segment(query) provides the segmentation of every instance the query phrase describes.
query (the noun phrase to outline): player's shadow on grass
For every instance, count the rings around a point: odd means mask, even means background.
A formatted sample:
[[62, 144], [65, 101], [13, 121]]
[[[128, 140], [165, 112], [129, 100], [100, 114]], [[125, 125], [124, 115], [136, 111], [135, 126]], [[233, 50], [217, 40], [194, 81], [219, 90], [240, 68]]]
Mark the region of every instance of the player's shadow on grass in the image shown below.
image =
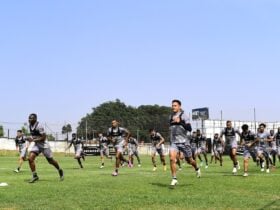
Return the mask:
[[280, 199], [276, 200], [275, 200], [260, 208], [257, 210], [261, 210], [274, 209], [279, 209], [280, 203]]
[[[173, 189], [174, 187], [173, 188], [169, 186], [171, 185], [164, 183], [149, 183], [153, 186], [156, 186], [164, 188], [169, 188]], [[177, 186], [184, 187], [188, 187], [194, 185], [192, 184], [181, 184]]]

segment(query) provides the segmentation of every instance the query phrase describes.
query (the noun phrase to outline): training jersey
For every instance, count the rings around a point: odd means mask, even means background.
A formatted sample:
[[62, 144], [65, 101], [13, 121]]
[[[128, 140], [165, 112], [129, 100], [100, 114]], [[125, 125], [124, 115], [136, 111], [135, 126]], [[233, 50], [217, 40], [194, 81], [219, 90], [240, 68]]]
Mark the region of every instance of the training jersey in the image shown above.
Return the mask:
[[220, 134], [220, 136], [221, 138], [224, 134], [225, 138], [225, 143], [226, 145], [230, 145], [234, 143], [237, 143], [236, 136], [236, 134], [239, 134], [240, 136], [240, 133], [238, 129], [234, 128], [227, 128], [227, 127], [223, 129], [222, 130]]
[[109, 144], [109, 140], [104, 136], [98, 138], [100, 139], [97, 141], [99, 141], [99, 145], [101, 149], [106, 148], [107, 148]]
[[214, 150], [222, 149], [223, 148], [223, 144], [221, 139], [219, 138], [213, 138], [213, 146]]
[[[37, 121], [33, 126], [31, 125], [29, 126], [30, 132], [31, 135], [33, 139], [40, 137], [41, 137], [46, 134], [43, 126]], [[45, 148], [49, 148], [49, 144], [47, 139], [43, 140], [45, 141], [36, 141], [35, 144], [36, 145], [40, 147], [41, 149], [41, 147]]]
[[122, 127], [115, 127], [117, 128], [110, 127], [107, 132], [107, 136], [110, 137], [111, 137], [113, 143], [116, 144], [121, 143], [124, 139], [124, 137], [128, 134], [128, 130]]
[[245, 145], [245, 149], [249, 149], [250, 148], [246, 145], [255, 141], [257, 137], [255, 133], [254, 132], [249, 130], [247, 133], [243, 132], [242, 131], [241, 136], [240, 138], [244, 141]]
[[159, 132], [155, 132], [157, 133], [150, 135], [151, 142], [152, 146], [156, 146], [161, 140], [162, 138], [163, 140], [163, 138]]
[[136, 138], [130, 137], [128, 141], [128, 147], [131, 149], [136, 149], [138, 146], [138, 142]]
[[76, 151], [82, 149], [83, 141], [81, 139], [77, 138], [73, 138], [70, 143], [70, 145], [73, 145], [75, 150]]
[[[188, 132], [185, 127], [186, 125], [190, 123], [190, 121], [188, 117], [184, 112], [180, 111], [181, 112], [173, 113], [171, 114], [169, 118], [170, 124], [169, 131], [170, 129], [170, 139], [171, 143], [185, 143], [190, 144], [190, 142], [188, 138]], [[177, 118], [180, 118], [181, 122], [177, 123], [176, 124], [173, 120]], [[190, 130], [191, 132], [191, 129]]]
[[270, 137], [270, 133], [265, 131], [262, 133], [258, 132], [257, 134], [258, 140], [259, 138], [258, 146], [261, 148], [265, 148], [269, 147], [269, 142], [267, 142], [267, 139], [271, 138]]
[[24, 136], [20, 136], [22, 137], [17, 137], [15, 138], [15, 142], [16, 146], [20, 146], [19, 147], [25, 144], [26, 142], [26, 137]]
[[206, 148], [207, 141], [205, 136], [201, 135], [196, 137], [197, 144], [199, 148]]
[[274, 139], [275, 137], [276, 144], [279, 148], [280, 146], [280, 132], [278, 132], [276, 133]]

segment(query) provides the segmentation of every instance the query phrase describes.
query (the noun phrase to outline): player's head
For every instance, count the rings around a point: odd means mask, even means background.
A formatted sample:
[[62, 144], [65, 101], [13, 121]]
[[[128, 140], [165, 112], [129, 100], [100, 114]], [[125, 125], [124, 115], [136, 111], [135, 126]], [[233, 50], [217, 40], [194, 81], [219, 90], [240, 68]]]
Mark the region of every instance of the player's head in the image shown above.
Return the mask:
[[260, 133], [264, 132], [264, 131], [266, 127], [267, 126], [263, 123], [259, 124], [259, 132], [262, 132]]
[[197, 136], [200, 136], [201, 134], [200, 128], [199, 130], [198, 128], [196, 132]]
[[23, 134], [22, 130], [17, 130], [17, 136], [19, 137], [23, 135]]
[[278, 132], [280, 132], [280, 127], [278, 127]]
[[274, 134], [274, 130], [270, 130], [270, 135], [273, 136]]
[[114, 119], [114, 121], [113, 119], [111, 123], [113, 128], [114, 128], [118, 127], [119, 123], [118, 121]]
[[229, 119], [226, 123], [226, 127], [228, 128], [232, 128], [232, 123]]
[[173, 99], [175, 100], [172, 100], [172, 111], [176, 113], [180, 111], [181, 109], [181, 101], [177, 99]]
[[28, 119], [30, 124], [32, 125], [36, 123], [37, 121], [37, 114], [33, 113], [31, 114], [30, 114]]
[[196, 131], [193, 131], [192, 134], [193, 137], [196, 137], [197, 134]]
[[76, 138], [77, 134], [76, 136], [76, 133], [72, 133], [72, 138]]
[[98, 133], [98, 137], [100, 138], [103, 137], [103, 133], [99, 132], [101, 133]]
[[219, 136], [218, 132], [217, 134], [216, 132], [214, 135], [214, 138], [218, 138]]
[[246, 124], [243, 124], [241, 128], [243, 132], [247, 132], [249, 128], [250, 127]]
[[150, 128], [152, 129], [149, 129], [149, 133], [152, 135], [153, 135], [157, 132], [156, 131], [154, 128]]

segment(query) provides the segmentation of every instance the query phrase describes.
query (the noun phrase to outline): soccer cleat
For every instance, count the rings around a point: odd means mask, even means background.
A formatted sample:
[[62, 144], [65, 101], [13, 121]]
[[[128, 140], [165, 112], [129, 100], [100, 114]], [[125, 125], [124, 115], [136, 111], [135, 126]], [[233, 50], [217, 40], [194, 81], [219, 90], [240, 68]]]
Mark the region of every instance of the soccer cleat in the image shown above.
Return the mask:
[[234, 167], [232, 172], [235, 176], [237, 172], [237, 169], [238, 168]]
[[261, 172], [264, 172], [264, 168], [261, 168]]
[[270, 169], [266, 169], [266, 173], [270, 173]]
[[19, 170], [17, 169], [14, 170], [15, 173], [19, 173]]
[[197, 179], [198, 178], [202, 177], [201, 176], [201, 172], [199, 168], [196, 172]]
[[245, 172], [243, 175], [243, 177], [248, 177], [248, 173]]
[[182, 167], [179, 167], [179, 171], [183, 170], [182, 169]]
[[112, 176], [118, 176], [118, 172], [114, 171], [112, 174]]
[[37, 176], [33, 176], [31, 180], [30, 179], [29, 183], [33, 183], [39, 180], [39, 177]]
[[104, 165], [102, 165], [99, 167], [100, 169], [104, 168]]
[[157, 167], [155, 167], [154, 166], [153, 171], [156, 171], [157, 169]]
[[205, 168], [206, 170], [208, 167], [208, 165], [206, 165]]
[[163, 167], [164, 172], [165, 171], [167, 170], [167, 166], [165, 164]]
[[64, 179], [64, 173], [62, 169], [59, 169], [60, 182], [61, 181], [65, 180]]
[[138, 164], [138, 167], [141, 167], [141, 164]]
[[172, 179], [170, 186], [174, 187], [174, 186], [178, 184], [178, 183], [177, 179]]
[[203, 165], [203, 160], [200, 164], [201, 168]]

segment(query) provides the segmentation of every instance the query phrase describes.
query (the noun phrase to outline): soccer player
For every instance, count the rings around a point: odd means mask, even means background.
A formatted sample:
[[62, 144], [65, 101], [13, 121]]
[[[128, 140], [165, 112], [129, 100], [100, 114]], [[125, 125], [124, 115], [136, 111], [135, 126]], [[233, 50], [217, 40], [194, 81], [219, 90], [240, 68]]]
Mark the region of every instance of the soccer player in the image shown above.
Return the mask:
[[141, 163], [140, 158], [138, 152], [138, 144], [139, 146], [137, 139], [132, 137], [132, 135], [128, 140], [128, 148], [129, 162], [129, 164], [130, 162], [129, 167], [133, 167], [134, 159], [134, 155], [137, 159], [138, 163], [138, 167], [141, 167]]
[[269, 160], [269, 145], [271, 141], [270, 137], [270, 133], [266, 131], [265, 132], [266, 125], [263, 123], [262, 122], [259, 126], [259, 130], [257, 134], [258, 146], [258, 157], [260, 158], [261, 164], [261, 171], [264, 171], [264, 166], [263, 162], [265, 159], [266, 163], [266, 172], [269, 173], [270, 173], [269, 166], [270, 161]]
[[223, 164], [223, 159], [222, 157], [223, 153], [224, 143], [222, 139], [220, 137], [219, 139], [219, 134], [217, 133], [214, 134], [213, 143], [213, 149], [215, 156], [215, 162], [216, 160], [216, 159], [220, 161], [220, 166], [224, 165]]
[[277, 149], [277, 154], [279, 162], [280, 162], [280, 127], [279, 127], [276, 133], [274, 138], [275, 138]]
[[205, 167], [207, 170], [208, 166], [207, 149], [207, 142], [206, 137], [202, 135], [200, 130], [198, 129], [197, 128], [196, 135], [196, 139], [198, 147], [198, 150], [197, 151], [198, 157], [201, 162], [200, 166], [203, 166], [203, 161], [200, 155], [201, 153], [204, 157], [205, 161], [206, 164]]
[[26, 161], [27, 154], [28, 142], [27, 143], [26, 138], [23, 133], [22, 130], [18, 130], [17, 133], [17, 137], [16, 135], [15, 141], [16, 147], [19, 152], [19, 162], [18, 167], [13, 171], [17, 173], [20, 171], [20, 170], [24, 161]]
[[191, 136], [190, 139], [190, 143], [192, 151], [192, 157], [195, 161], [196, 160], [197, 154], [197, 146], [196, 135], [196, 131], [193, 131]]
[[[270, 150], [269, 152], [270, 162], [275, 169], [276, 163], [277, 148], [276, 143], [274, 130], [270, 130], [270, 137], [271, 141], [269, 145], [269, 150]], [[272, 159], [271, 161], [271, 157], [272, 155]]]
[[98, 134], [98, 139], [100, 151], [101, 165], [100, 167], [101, 169], [104, 168], [104, 155], [106, 158], [110, 158], [112, 161], [112, 157], [110, 156], [109, 155], [109, 144], [110, 142], [107, 137], [103, 136], [103, 134], [101, 133]]
[[240, 133], [239, 130], [232, 127], [232, 123], [231, 121], [227, 121], [226, 123], [226, 127], [223, 129], [222, 130], [220, 134], [220, 136], [221, 140], [224, 135], [225, 137], [225, 150], [229, 152], [231, 160], [232, 160], [233, 164], [233, 168], [232, 172], [235, 176], [237, 172], [237, 169], [241, 169], [237, 160], [237, 153], [236, 155], [237, 148], [237, 144], [236, 135], [237, 133], [240, 137]]
[[127, 146], [128, 140], [129, 136], [130, 138], [130, 133], [126, 128], [120, 127], [119, 128], [119, 123], [117, 120], [113, 120], [111, 124], [113, 125], [108, 129], [107, 134], [107, 136], [113, 144], [115, 149], [116, 155], [116, 160], [115, 169], [113, 173], [112, 172], [112, 176], [118, 176], [119, 168], [120, 166], [120, 162], [123, 161], [129, 164], [129, 160], [128, 162], [123, 156], [123, 151], [125, 146]]
[[243, 124], [241, 128], [242, 128], [242, 132], [240, 138], [241, 145], [244, 146], [244, 151], [243, 155], [244, 163], [244, 175], [242, 176], [247, 177], [248, 175], [248, 168], [250, 156], [251, 157], [255, 156], [255, 150], [253, 146], [257, 141], [257, 137], [255, 133], [249, 130], [249, 126], [247, 124]]
[[83, 145], [83, 141], [81, 139], [77, 138], [76, 132], [72, 134], [72, 139], [68, 147], [66, 148], [69, 149], [72, 145], [74, 146], [75, 156], [74, 158], [77, 160], [80, 167], [81, 168], [83, 168], [82, 161], [81, 163], [81, 158], [85, 159], [84, 158]]
[[173, 187], [178, 184], [177, 178], [176, 175], [176, 160], [178, 152], [181, 151], [184, 155], [185, 159], [189, 164], [193, 166], [196, 171], [197, 178], [201, 176], [200, 170], [196, 162], [192, 157], [192, 152], [189, 139], [187, 134], [192, 131], [192, 128], [189, 119], [182, 109], [181, 108], [181, 101], [180, 101], [176, 99], [172, 101], [172, 113], [169, 120], [170, 128], [170, 138], [171, 144], [169, 153], [170, 159], [170, 164], [172, 179], [170, 186]]
[[43, 153], [49, 164], [53, 165], [58, 171], [60, 178], [61, 182], [64, 178], [64, 176], [63, 171], [56, 160], [54, 160], [50, 146], [47, 140], [46, 134], [44, 130], [44, 128], [37, 120], [37, 115], [33, 113], [29, 115], [29, 127], [31, 136], [27, 138], [29, 142], [34, 142], [34, 146], [31, 149], [29, 155], [29, 165], [33, 176], [29, 183], [33, 183], [39, 180], [36, 170], [35, 160], [37, 156], [41, 153]]
[[150, 137], [152, 145], [152, 154], [151, 152], [152, 161], [154, 168], [153, 166], [153, 171], [155, 171], [157, 170], [156, 159], [156, 154], [158, 153], [160, 157], [161, 163], [163, 164], [163, 168], [165, 172], [167, 170], [166, 166], [165, 157], [163, 150], [163, 147], [165, 140], [159, 132], [158, 132], [154, 129], [149, 129]]

